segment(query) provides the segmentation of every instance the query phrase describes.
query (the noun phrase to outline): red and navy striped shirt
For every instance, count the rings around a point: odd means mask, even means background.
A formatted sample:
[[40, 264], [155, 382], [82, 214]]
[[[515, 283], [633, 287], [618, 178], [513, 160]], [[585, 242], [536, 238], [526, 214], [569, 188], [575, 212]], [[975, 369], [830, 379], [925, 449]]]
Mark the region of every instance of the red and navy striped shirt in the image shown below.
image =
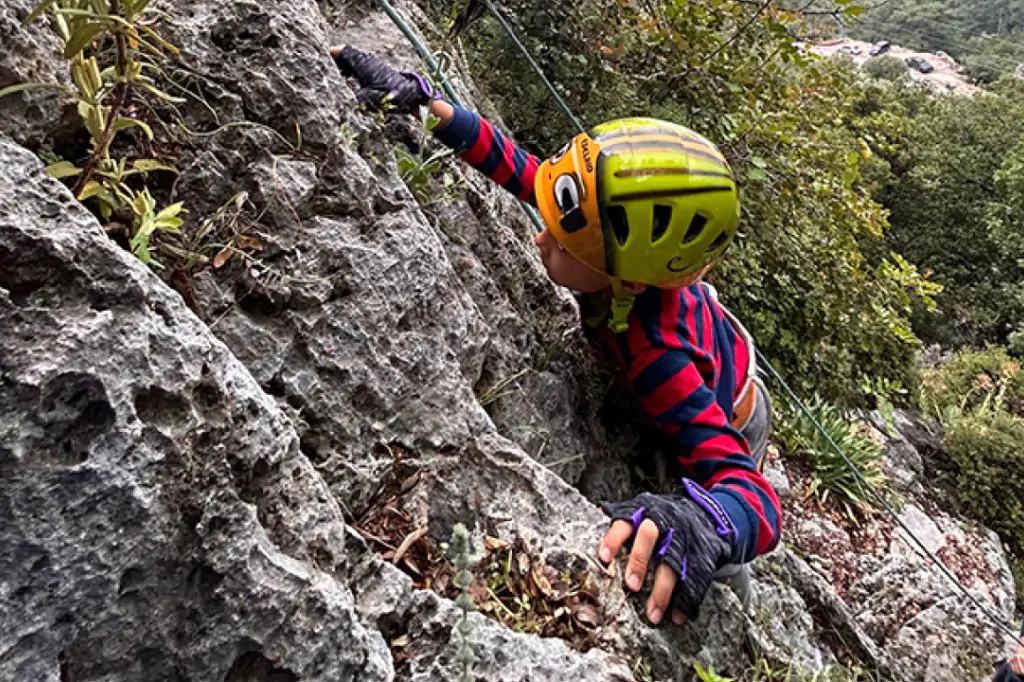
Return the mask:
[[[617, 334], [603, 324], [596, 333], [600, 344], [615, 358], [652, 421], [680, 445], [679, 459], [688, 475], [709, 490], [730, 516], [737, 530], [731, 561], [744, 562], [773, 549], [780, 538], [781, 518], [777, 496], [754, 462], [746, 439], [730, 425], [734, 402], [745, 384], [750, 350], [704, 285], [698, 283], [682, 289], [648, 288], [635, 299], [625, 332]], [[533, 183], [540, 159], [524, 151], [478, 115], [456, 106], [452, 120], [434, 130], [438, 140], [460, 153], [461, 158], [522, 200], [534, 204]]]

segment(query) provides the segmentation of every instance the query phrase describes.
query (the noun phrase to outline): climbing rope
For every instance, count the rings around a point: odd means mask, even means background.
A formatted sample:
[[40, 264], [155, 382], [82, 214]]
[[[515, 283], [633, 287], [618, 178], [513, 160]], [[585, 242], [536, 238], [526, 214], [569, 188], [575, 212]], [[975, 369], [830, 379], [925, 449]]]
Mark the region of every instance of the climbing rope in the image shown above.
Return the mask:
[[[438, 62], [433, 53], [429, 51], [421, 39], [411, 27], [387, 0], [377, 0], [378, 4], [409, 41], [436, 79], [440, 81], [443, 90], [449, 102], [461, 107], [461, 101], [442, 67]], [[534, 208], [525, 202], [520, 202], [520, 205], [531, 221], [535, 229], [539, 233], [545, 229], [543, 222]], [[525, 48], [520, 43], [520, 47], [525, 53]], [[534, 69], [538, 68], [534, 62]], [[565, 111], [569, 111], [566, 106]]]
[[969, 601], [989, 618], [999, 628], [1015, 641], [1019, 637], [1018, 633], [993, 613], [967, 589], [942, 561], [912, 532], [878, 490], [868, 481], [826, 430], [791, 389], [788, 384], [759, 350], [755, 349], [758, 361], [768, 372], [784, 393], [789, 401], [808, 419], [852, 472], [863, 489], [869, 492], [876, 504], [888, 513], [911, 540], [920, 554], [927, 557], [939, 570]]
[[[878, 506], [890, 515], [911, 541], [920, 555], [925, 557], [980, 611], [999, 629], [1016, 642], [1019, 634], [970, 592], [936, 554], [931, 551], [906, 525], [880, 492], [869, 482], [808, 409], [760, 350], [755, 349], [758, 360], [781, 389], [788, 399], [810, 421], [852, 472], [862, 487], [867, 490]], [[583, 124], [567, 105], [503, 16], [490, 0], [481, 0], [488, 10], [500, 24], [551, 94], [566, 116], [579, 131], [585, 131]], [[438, 74], [446, 93], [454, 104], [460, 104], [457, 96], [431, 54], [408, 25], [386, 0], [377, 0], [383, 9], [407, 37], [430, 68]], [[538, 230], [543, 231], [544, 227], [536, 213], [529, 205], [523, 204]]]

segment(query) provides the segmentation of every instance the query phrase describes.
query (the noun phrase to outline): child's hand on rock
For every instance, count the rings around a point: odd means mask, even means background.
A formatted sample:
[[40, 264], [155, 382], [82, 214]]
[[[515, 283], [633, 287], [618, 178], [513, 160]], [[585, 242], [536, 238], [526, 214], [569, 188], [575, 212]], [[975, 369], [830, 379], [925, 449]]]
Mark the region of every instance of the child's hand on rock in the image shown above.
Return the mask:
[[627, 589], [639, 592], [649, 567], [655, 567], [654, 587], [647, 602], [647, 615], [652, 623], [659, 624], [670, 609], [673, 622], [680, 625], [688, 618], [695, 618], [717, 569], [729, 561], [735, 531], [733, 525], [725, 511], [712, 496], [694, 482], [684, 479], [685, 495], [659, 495], [644, 493], [628, 501], [602, 504], [604, 511], [614, 520], [599, 548], [599, 559], [608, 564], [623, 546], [632, 545], [625, 578]]

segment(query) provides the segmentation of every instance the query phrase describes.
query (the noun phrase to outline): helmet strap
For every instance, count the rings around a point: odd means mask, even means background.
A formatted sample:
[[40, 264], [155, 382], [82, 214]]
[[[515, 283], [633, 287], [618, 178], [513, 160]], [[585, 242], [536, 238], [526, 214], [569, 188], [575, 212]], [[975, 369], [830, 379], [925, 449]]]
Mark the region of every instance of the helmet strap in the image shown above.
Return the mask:
[[633, 305], [634, 297], [623, 290], [621, 279], [612, 276], [610, 279], [613, 296], [611, 302], [610, 316], [608, 323], [613, 332], [617, 334], [626, 332], [628, 329], [628, 316]]

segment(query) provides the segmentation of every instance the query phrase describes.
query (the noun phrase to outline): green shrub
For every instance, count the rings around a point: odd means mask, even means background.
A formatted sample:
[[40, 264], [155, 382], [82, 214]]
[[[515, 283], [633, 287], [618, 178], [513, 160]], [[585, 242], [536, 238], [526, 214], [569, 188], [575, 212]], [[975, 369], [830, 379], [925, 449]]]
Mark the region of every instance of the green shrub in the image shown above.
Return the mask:
[[1019, 362], [1010, 356], [1005, 348], [993, 345], [983, 350], [971, 349], [960, 352], [951, 360], [934, 369], [924, 371], [922, 382], [921, 401], [924, 408], [945, 423], [953, 422], [968, 415], [989, 414], [1004, 410], [1024, 417], [1024, 372]]
[[870, 504], [870, 494], [844, 459], [837, 453], [833, 443], [845, 454], [868, 483], [877, 489], [884, 485], [884, 475], [881, 468], [882, 450], [880, 445], [868, 437], [859, 425], [852, 422], [840, 409], [816, 396], [808, 406], [808, 411], [824, 430], [824, 435], [804, 413], [791, 414], [781, 411], [775, 437], [785, 451], [804, 457], [811, 466], [811, 491], [825, 504], [831, 497], [851, 519], [856, 519], [856, 512], [865, 510]]
[[[1001, 536], [1017, 557], [1024, 556], [1024, 418], [997, 410], [977, 411], [957, 418], [947, 425], [945, 444], [948, 453], [960, 467], [957, 485], [958, 496], [969, 513]], [[1019, 583], [1022, 573], [1019, 569], [1016, 573]]]
[[882, 55], [868, 60], [864, 65], [864, 71], [869, 75], [875, 78], [891, 81], [896, 81], [901, 80], [906, 76], [908, 69], [907, 65], [899, 58], [889, 55]]

